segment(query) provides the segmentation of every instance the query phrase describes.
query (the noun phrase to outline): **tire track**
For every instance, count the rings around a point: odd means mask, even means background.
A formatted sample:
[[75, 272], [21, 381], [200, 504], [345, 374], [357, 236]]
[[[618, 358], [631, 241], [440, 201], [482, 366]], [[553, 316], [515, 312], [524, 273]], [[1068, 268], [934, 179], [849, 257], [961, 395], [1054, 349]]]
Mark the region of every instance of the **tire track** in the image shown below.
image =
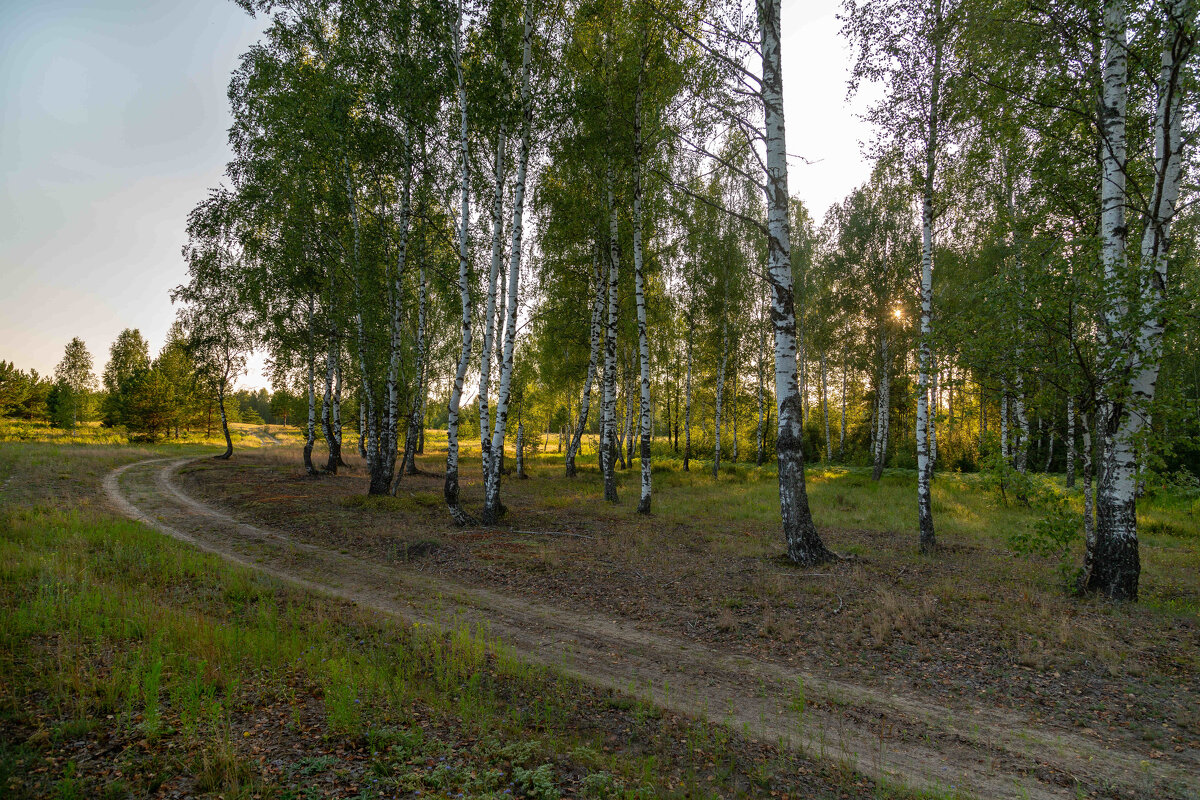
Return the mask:
[[172, 478], [191, 458], [158, 458], [123, 466], [105, 477], [104, 488], [115, 509], [172, 537], [278, 579], [413, 622], [439, 627], [482, 625], [526, 659], [557, 668], [592, 683], [641, 696], [670, 709], [732, 726], [773, 743], [789, 743], [815, 756], [837, 759], [875, 778], [938, 791], [962, 790], [984, 798], [1076, 798], [1078, 788], [1112, 787], [1123, 797], [1180, 798], [1200, 796], [1200, 756], [1183, 753], [1180, 765], [1146, 761], [1142, 754], [1114, 748], [1065, 728], [1031, 728], [1020, 715], [990, 707], [958, 712], [911, 696], [856, 685], [717, 650], [695, 642], [639, 630], [622, 621], [597, 614], [581, 614], [335, 552], [245, 523], [184, 493]]

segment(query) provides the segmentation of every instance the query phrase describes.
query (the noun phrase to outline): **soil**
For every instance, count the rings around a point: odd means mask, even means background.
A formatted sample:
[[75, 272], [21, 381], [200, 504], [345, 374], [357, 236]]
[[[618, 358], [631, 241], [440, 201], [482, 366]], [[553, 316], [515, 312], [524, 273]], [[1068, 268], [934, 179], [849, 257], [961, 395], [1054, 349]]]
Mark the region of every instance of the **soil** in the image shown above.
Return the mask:
[[[1075, 603], [1068, 630], [1061, 628], [1060, 608], [1018, 581], [1013, 596], [977, 598], [979, 603], [1019, 604], [1060, 646], [1023, 638], [999, 622], [946, 605], [962, 602], [962, 566], [988, 559], [977, 545], [959, 544], [941, 557], [883, 565], [861, 558], [801, 571], [738, 544], [739, 531], [711, 532], [668, 520], [606, 513], [566, 492], [548, 496], [531, 481], [505, 484], [511, 529], [453, 529], [441, 503], [439, 475], [405, 476], [397, 498], [365, 498], [361, 470], [313, 479], [268, 451], [233, 461], [154, 459], [119, 468], [104, 483], [111, 502], [120, 511], [192, 544], [293, 583], [411, 620], [446, 627], [479, 623], [523, 657], [562, 668], [597, 685], [647, 698], [673, 711], [731, 725], [773, 743], [784, 742], [883, 779], [986, 797], [1198, 797], [1200, 787], [1200, 695], [1190, 663], [1177, 655], [1197, 650], [1197, 622], [1184, 616], [1163, 623], [1143, 639], [1107, 607]], [[867, 553], [886, 550], [885, 533], [841, 530], [839, 540], [860, 543]], [[1135, 680], [1098, 643], [1113, 642], [1117, 656], [1136, 651]], [[475, 502], [479, 487], [467, 483], [463, 501]], [[1093, 648], [1067, 646], [1078, 637], [1097, 641]]]

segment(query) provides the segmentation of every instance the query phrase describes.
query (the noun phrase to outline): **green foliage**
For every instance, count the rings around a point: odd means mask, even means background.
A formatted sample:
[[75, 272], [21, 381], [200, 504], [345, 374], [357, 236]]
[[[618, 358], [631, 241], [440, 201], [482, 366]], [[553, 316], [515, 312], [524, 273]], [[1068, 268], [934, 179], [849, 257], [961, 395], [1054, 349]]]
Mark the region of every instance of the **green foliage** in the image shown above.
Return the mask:
[[983, 486], [995, 492], [1003, 503], [1018, 502], [1032, 510], [1035, 516], [1029, 524], [1013, 526], [1007, 537], [1009, 545], [1016, 554], [1056, 560], [1062, 587], [1069, 592], [1076, 586], [1080, 571], [1073, 556], [1073, 549], [1081, 539], [1081, 517], [1071, 504], [1071, 497], [1047, 476], [1019, 472], [997, 450], [988, 456], [985, 469], [981, 475]]
[[554, 781], [554, 773], [552, 765], [545, 763], [532, 770], [521, 767], [513, 767], [513, 779], [516, 784], [530, 800], [557, 800], [562, 796]]

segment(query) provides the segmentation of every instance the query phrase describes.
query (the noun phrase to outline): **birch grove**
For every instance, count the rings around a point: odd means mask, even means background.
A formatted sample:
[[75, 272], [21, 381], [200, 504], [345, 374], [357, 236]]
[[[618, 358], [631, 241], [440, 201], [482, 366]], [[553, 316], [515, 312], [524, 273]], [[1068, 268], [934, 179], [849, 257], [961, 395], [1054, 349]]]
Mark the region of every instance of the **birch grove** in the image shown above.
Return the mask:
[[[840, 20], [854, 59], [849, 93], [874, 85], [863, 155], [870, 177], [828, 209], [809, 208], [787, 139], [780, 1], [669, 8], [639, 0], [427, 2], [391, 5], [244, 1], [265, 20], [263, 40], [247, 51], [232, 79], [229, 184], [196, 207], [188, 233], [189, 283], [176, 292], [190, 336], [209, 335], [205, 360], [221, 407], [251, 348], [266, 353], [273, 381], [293, 395], [305, 445], [296, 461], [312, 479], [365, 475], [366, 493], [403, 495], [402, 476], [428, 474], [430, 459], [445, 457], [442, 494], [451, 525], [513, 526], [501, 497], [507, 462], [535, 482], [553, 456], [584, 497], [615, 505], [639, 483], [628, 512], [650, 515], [663, 469], [715, 484], [753, 472], [777, 483], [782, 549], [794, 563], [812, 565], [838, 558], [819, 534], [809, 506], [805, 469], [857, 469], [881, 484], [903, 480], [916, 500], [911, 542], [939, 559], [933, 503], [943, 471], [984, 471], [1003, 488], [1051, 484], [1077, 516], [1078, 589], [1133, 601], [1140, 581], [1137, 496], [1190, 471], [1200, 385], [1187, 313], [1196, 299], [1193, 193], [1196, 6], [1191, 0], [1059, 2], [1036, 8], [1011, 0], [845, 0]], [[323, 466], [313, 461], [319, 438], [328, 450]]]

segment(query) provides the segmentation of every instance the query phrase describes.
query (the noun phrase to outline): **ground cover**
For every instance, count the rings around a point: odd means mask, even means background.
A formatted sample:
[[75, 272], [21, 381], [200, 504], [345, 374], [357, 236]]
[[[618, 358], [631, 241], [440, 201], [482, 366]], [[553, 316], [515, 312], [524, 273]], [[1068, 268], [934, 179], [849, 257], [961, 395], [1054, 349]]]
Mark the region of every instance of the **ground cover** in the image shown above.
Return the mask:
[[[187, 458], [199, 451], [180, 447], [133, 448], [5, 442], [0, 447], [0, 787], [11, 797], [219, 796], [224, 797], [697, 797], [906, 797], [910, 792], [871, 781], [842, 762], [815, 759], [747, 737], [727, 727], [667, 712], [628, 694], [593, 687], [524, 661], [478, 626], [437, 632], [302, 589], [189, 547], [115, 515], [101, 486], [113, 470], [138, 459]], [[270, 472], [270, 451], [262, 450], [259, 469]], [[240, 452], [235, 473], [250, 460]]]

